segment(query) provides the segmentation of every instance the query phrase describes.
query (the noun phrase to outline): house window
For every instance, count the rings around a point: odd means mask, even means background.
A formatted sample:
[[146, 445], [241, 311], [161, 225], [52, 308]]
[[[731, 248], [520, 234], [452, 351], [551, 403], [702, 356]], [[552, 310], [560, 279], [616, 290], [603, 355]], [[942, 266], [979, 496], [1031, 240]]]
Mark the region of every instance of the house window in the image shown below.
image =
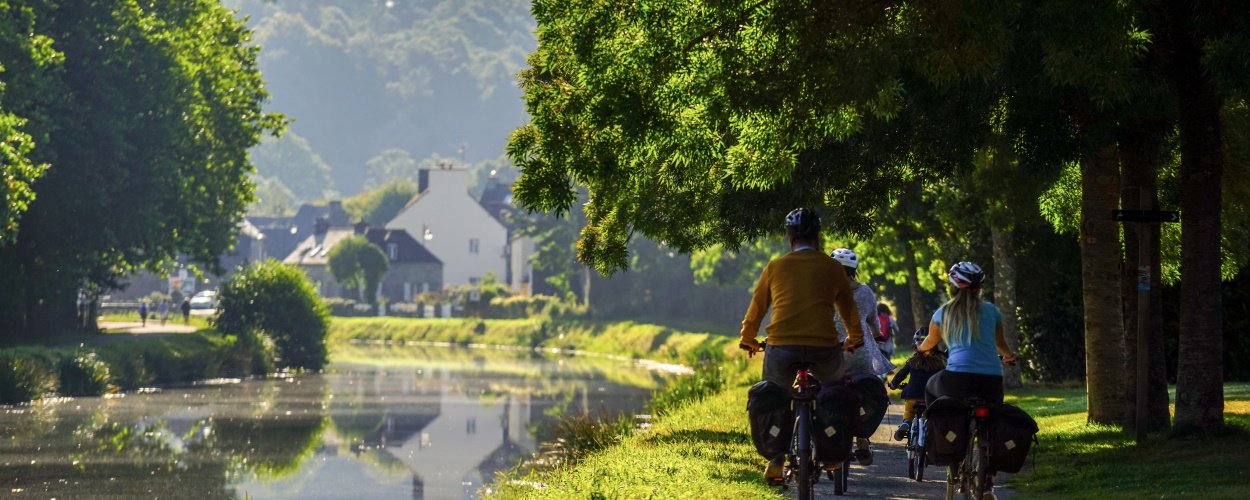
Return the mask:
[[479, 239], [475, 238], [469, 239], [469, 253], [475, 255], [479, 253], [479, 249], [480, 245]]
[[428, 293], [430, 289], [430, 283], [424, 281], [421, 285], [421, 293]]
[[394, 261], [398, 260], [398, 243], [388, 243], [387, 247], [387, 251], [389, 260]]
[[472, 286], [478, 286], [480, 283], [481, 279], [477, 277], [470, 277], [469, 280], [469, 284]]

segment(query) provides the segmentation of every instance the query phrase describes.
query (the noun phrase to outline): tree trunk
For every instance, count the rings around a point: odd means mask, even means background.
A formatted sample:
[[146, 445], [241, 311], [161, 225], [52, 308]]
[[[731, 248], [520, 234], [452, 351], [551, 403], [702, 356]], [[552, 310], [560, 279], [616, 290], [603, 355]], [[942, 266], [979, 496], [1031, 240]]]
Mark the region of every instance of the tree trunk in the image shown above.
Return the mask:
[[910, 294], [910, 305], [913, 317], [915, 322], [911, 331], [913, 333], [920, 328], [928, 326], [929, 320], [931, 313], [925, 309], [924, 291], [919, 283], [917, 263], [914, 250], [908, 244], [908, 249], [904, 253], [905, 265], [907, 269], [907, 282]]
[[1111, 217], [1111, 212], [1117, 208], [1119, 197], [1118, 164], [1114, 146], [1107, 146], [1095, 156], [1082, 161], [1081, 251], [1082, 285], [1085, 319], [1086, 377], [1088, 401], [1088, 418], [1091, 423], [1108, 424], [1122, 424], [1124, 416], [1122, 400], [1123, 396], [1123, 322], [1120, 281], [1120, 246], [1118, 225]]
[[1221, 99], [1209, 78], [1198, 64], [1200, 51], [1191, 36], [1175, 37], [1178, 56], [1171, 73], [1176, 92], [1181, 155], [1180, 182], [1181, 187], [1182, 235], [1180, 325], [1175, 426], [1179, 431], [1205, 431], [1223, 425], [1223, 350], [1221, 276], [1221, 180], [1223, 172], [1220, 120]]
[[583, 302], [588, 308], [590, 305], [592, 276], [593, 270], [588, 266], [583, 267]]
[[[1126, 361], [1125, 365], [1126, 421], [1132, 425], [1136, 424], [1138, 335], [1138, 268], [1144, 266], [1150, 271], [1149, 309], [1149, 324], [1146, 335], [1149, 363], [1146, 398], [1146, 431], [1151, 432], [1166, 429], [1170, 424], [1170, 420], [1166, 366], [1163, 353], [1162, 292], [1160, 267], [1161, 255], [1160, 248], [1161, 224], [1124, 223], [1125, 264], [1122, 276], [1123, 280]], [[1158, 168], [1160, 156], [1160, 138], [1171, 127], [1167, 122], [1161, 121], [1156, 123], [1143, 123], [1129, 129], [1129, 133], [1121, 142], [1123, 186], [1121, 193], [1122, 207], [1126, 210], [1158, 210]], [[1148, 262], [1139, 262], [1139, 232], [1146, 231]]]
[[[1014, 249], [1011, 240], [1011, 233], [1003, 230], [997, 225], [991, 223], [991, 234], [993, 246], [994, 278], [994, 301], [1004, 316], [1002, 320], [1007, 343], [1012, 352], [1019, 352], [1020, 338], [1017, 322], [1016, 307], [1016, 278]], [[1022, 386], [1021, 368], [1018, 364], [1004, 365], [1004, 388], [1018, 388]]]

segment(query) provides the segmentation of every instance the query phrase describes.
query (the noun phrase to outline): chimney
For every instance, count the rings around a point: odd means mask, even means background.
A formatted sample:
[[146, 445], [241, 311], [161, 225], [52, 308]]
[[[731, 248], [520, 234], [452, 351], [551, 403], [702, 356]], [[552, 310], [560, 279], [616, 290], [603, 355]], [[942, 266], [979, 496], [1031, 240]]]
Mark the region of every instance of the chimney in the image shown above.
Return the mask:
[[317, 218], [314, 223], [314, 234], [320, 235], [321, 234], [325, 234], [328, 230], [330, 226], [330, 222], [328, 218], [324, 216]]
[[457, 168], [451, 165], [442, 164], [431, 169], [421, 170], [419, 174], [419, 189], [423, 192], [427, 189], [439, 192], [460, 193], [468, 193], [469, 172], [468, 168]]

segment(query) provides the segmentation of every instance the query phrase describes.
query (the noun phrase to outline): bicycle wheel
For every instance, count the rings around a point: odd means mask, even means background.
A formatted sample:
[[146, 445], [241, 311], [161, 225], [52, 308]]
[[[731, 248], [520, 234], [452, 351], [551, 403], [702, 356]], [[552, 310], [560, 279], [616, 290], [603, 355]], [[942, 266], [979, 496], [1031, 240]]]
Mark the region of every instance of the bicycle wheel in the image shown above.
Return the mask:
[[955, 489], [959, 479], [959, 464], [954, 465], [947, 466], [946, 500], [955, 500]]
[[796, 417], [796, 428], [795, 435], [796, 445], [795, 481], [799, 500], [812, 500], [816, 469], [814, 461], [814, 449], [812, 445], [811, 422], [811, 406], [807, 404], [801, 404], [797, 406]]
[[915, 460], [915, 475], [914, 479], [919, 482], [923, 481], [924, 469], [926, 466], [926, 459], [923, 449], [917, 452]]
[[907, 450], [908, 465], [907, 476], [910, 479], [916, 479], [916, 475], [917, 471], [916, 466], [916, 455], [915, 451], [911, 449], [911, 445], [909, 443]]
[[842, 467], [834, 471], [832, 479], [834, 486], [834, 494], [841, 497], [845, 492], [843, 479], [846, 469], [846, 464], [844, 463]]
[[987, 461], [986, 451], [983, 440], [979, 438], [974, 441], [972, 464], [970, 468], [971, 475], [970, 479], [972, 496], [973, 500], [983, 500], [986, 493], [992, 491], [992, 486], [990, 482], [991, 475]]

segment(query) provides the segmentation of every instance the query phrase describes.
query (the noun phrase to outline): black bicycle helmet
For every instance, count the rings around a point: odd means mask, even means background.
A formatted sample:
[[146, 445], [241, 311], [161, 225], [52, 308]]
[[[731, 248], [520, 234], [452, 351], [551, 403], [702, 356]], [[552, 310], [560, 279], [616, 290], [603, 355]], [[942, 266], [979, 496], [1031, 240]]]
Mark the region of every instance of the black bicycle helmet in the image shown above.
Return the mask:
[[798, 237], [813, 237], [818, 236], [821, 230], [821, 221], [820, 217], [814, 210], [807, 208], [799, 208], [792, 211], [786, 216], [785, 225], [788, 233]]
[[928, 327], [926, 326], [920, 328], [914, 333], [913, 338], [913, 342], [915, 346], [921, 345], [926, 339], [928, 335]]
[[959, 288], [970, 288], [979, 286], [984, 282], [985, 276], [981, 267], [974, 263], [967, 261], [960, 261], [952, 266], [949, 271], [948, 280], [952, 286]]

